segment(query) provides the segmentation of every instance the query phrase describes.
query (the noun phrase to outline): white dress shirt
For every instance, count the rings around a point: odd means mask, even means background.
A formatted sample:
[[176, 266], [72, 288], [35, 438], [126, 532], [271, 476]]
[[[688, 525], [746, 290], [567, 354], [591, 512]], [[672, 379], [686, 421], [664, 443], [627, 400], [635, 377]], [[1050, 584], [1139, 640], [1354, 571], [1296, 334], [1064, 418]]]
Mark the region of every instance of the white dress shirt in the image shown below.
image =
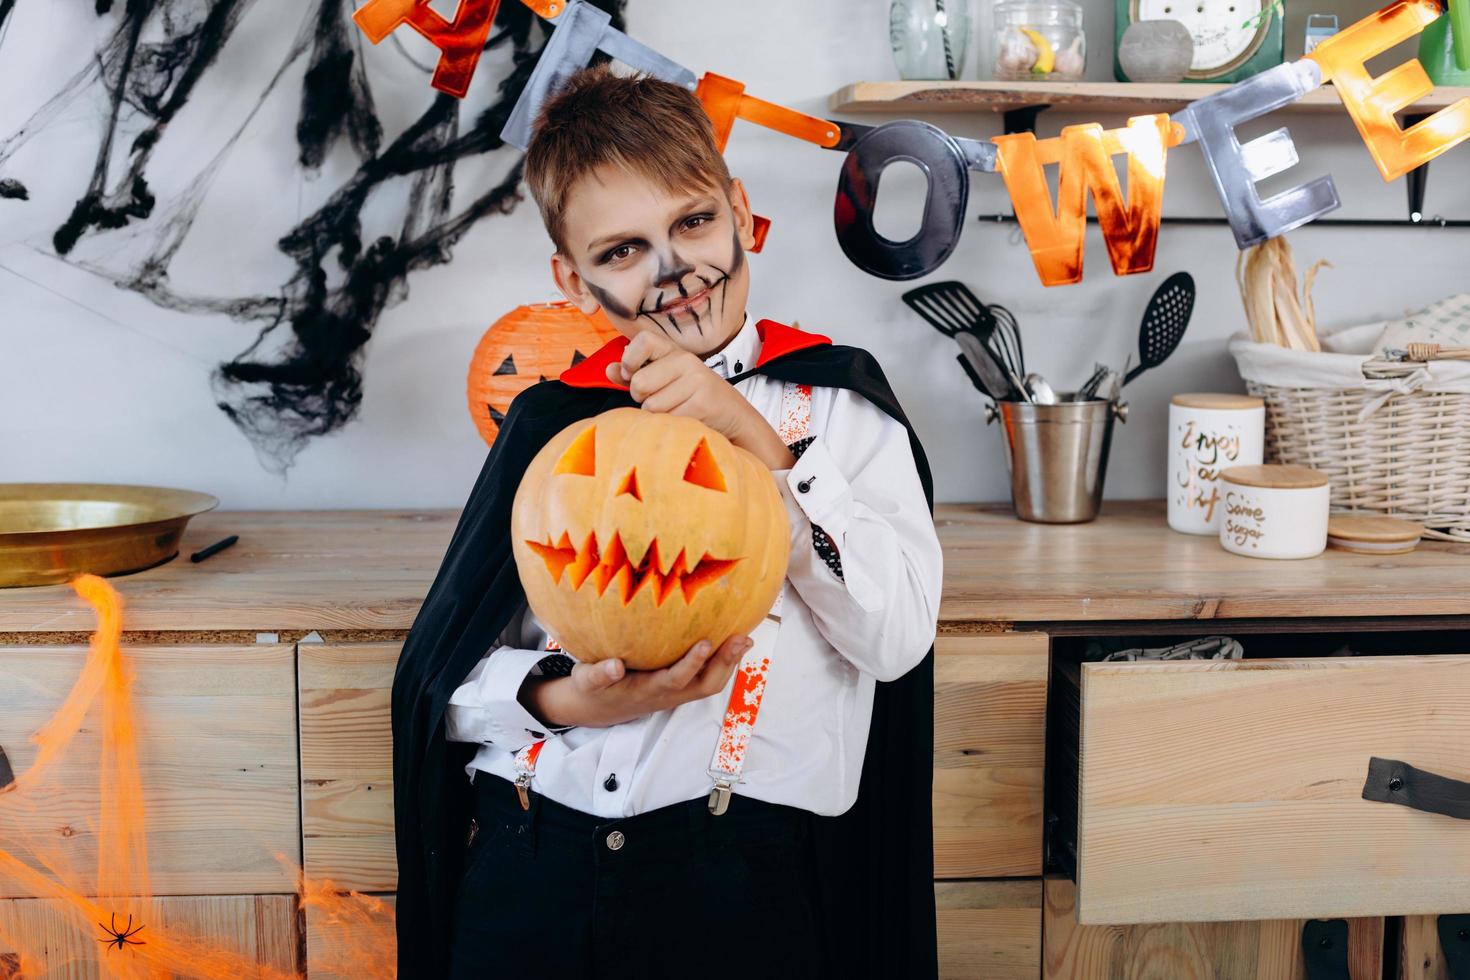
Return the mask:
[[[904, 426], [863, 397], [847, 389], [813, 386], [809, 435], [815, 437], [791, 469], [773, 470], [792, 528], [787, 597], [761, 707], [735, 793], [832, 816], [846, 811], [856, 800], [869, 731], [875, 681], [897, 679], [922, 660], [935, 638], [942, 582], [942, 554]], [[610, 727], [553, 729], [530, 714], [517, 695], [548, 649], [550, 634], [524, 604], [498, 639], [499, 644], [473, 668], [450, 698], [446, 718], [448, 739], [481, 744], [466, 771], [472, 780], [479, 769], [514, 781], [513, 753], [545, 737], [531, 784], [533, 790], [574, 809], [608, 818], [626, 817], [709, 794], [713, 781], [708, 772], [734, 677], [720, 694]], [[704, 359], [709, 368], [726, 378], [754, 366], [762, 343], [748, 312], [742, 327], [723, 350]], [[775, 427], [780, 419], [783, 383], [757, 373], [736, 383], [735, 388]], [[824, 530], [840, 556], [841, 577], [815, 552], [812, 525]]]

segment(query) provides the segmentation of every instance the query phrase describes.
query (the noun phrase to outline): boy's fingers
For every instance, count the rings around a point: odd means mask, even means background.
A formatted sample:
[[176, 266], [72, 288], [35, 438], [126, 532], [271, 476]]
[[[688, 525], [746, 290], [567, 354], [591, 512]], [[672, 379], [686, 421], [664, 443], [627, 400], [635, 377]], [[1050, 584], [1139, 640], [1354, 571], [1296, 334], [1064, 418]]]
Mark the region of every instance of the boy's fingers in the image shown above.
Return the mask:
[[583, 688], [590, 691], [605, 689], [620, 680], [624, 674], [624, 666], [620, 659], [614, 658], [590, 664], [580, 664], [574, 667], [573, 673], [578, 676]]
[[680, 409], [688, 405], [698, 392], [697, 385], [690, 379], [676, 379], [649, 394], [646, 398], [639, 399], [642, 408], [652, 412], [678, 413]]
[[627, 376], [631, 377], [642, 366], [663, 356], [673, 349], [673, 342], [664, 337], [650, 331], [643, 331], [633, 338], [625, 348], [620, 362]]
[[629, 381], [629, 392], [635, 400], [641, 401], [679, 380], [679, 372], [676, 365], [672, 365], [666, 361], [659, 361], [647, 365], [633, 374]]
[[677, 690], [682, 690], [697, 676], [713, 652], [713, 647], [709, 640], [702, 640], [697, 643], [679, 660], [666, 669], [665, 680], [668, 686]]
[[737, 634], [727, 639], [705, 666], [699, 679], [700, 686], [706, 694], [713, 694], [722, 690], [744, 655], [753, 644], [749, 637]]

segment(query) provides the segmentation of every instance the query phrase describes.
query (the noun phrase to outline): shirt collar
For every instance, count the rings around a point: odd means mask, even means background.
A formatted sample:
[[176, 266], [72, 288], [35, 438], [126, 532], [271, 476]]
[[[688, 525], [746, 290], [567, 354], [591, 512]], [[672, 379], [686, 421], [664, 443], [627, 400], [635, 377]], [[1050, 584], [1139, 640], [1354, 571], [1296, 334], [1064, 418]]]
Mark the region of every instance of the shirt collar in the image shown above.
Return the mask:
[[704, 363], [723, 378], [728, 378], [754, 367], [757, 361], [761, 345], [760, 335], [750, 314], [746, 312], [742, 326], [726, 345], [719, 352], [704, 358]]

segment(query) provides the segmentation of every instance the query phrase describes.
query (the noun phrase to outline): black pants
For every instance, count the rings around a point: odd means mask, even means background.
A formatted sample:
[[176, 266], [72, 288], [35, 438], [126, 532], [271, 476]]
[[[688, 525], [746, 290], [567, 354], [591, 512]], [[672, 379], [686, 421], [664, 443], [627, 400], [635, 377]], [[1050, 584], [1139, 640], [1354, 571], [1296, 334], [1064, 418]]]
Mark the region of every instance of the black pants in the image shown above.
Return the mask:
[[522, 810], [514, 785], [482, 771], [475, 776], [476, 825], [457, 899], [450, 976], [518, 980], [660, 980], [664, 978], [813, 978], [822, 972], [810, 843], [811, 813], [734, 795], [726, 813], [714, 817], [703, 798], [622, 819], [607, 820], [557, 804], [532, 792], [530, 811]]

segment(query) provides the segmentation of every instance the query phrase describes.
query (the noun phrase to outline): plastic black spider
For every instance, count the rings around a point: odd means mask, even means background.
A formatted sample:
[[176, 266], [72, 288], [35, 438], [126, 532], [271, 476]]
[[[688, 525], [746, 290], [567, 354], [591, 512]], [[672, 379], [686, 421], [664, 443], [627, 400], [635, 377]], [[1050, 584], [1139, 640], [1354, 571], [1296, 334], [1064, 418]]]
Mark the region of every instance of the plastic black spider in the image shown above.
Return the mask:
[[111, 924], [110, 928], [98, 922], [99, 927], [112, 935], [106, 938], [99, 938], [99, 940], [120, 950], [126, 945], [145, 945], [144, 941], [134, 940], [130, 937], [143, 930], [145, 926], [140, 924], [135, 930], [132, 926], [132, 915], [128, 916], [127, 926], [121, 931], [116, 928], [116, 913], [113, 913], [110, 920]]

